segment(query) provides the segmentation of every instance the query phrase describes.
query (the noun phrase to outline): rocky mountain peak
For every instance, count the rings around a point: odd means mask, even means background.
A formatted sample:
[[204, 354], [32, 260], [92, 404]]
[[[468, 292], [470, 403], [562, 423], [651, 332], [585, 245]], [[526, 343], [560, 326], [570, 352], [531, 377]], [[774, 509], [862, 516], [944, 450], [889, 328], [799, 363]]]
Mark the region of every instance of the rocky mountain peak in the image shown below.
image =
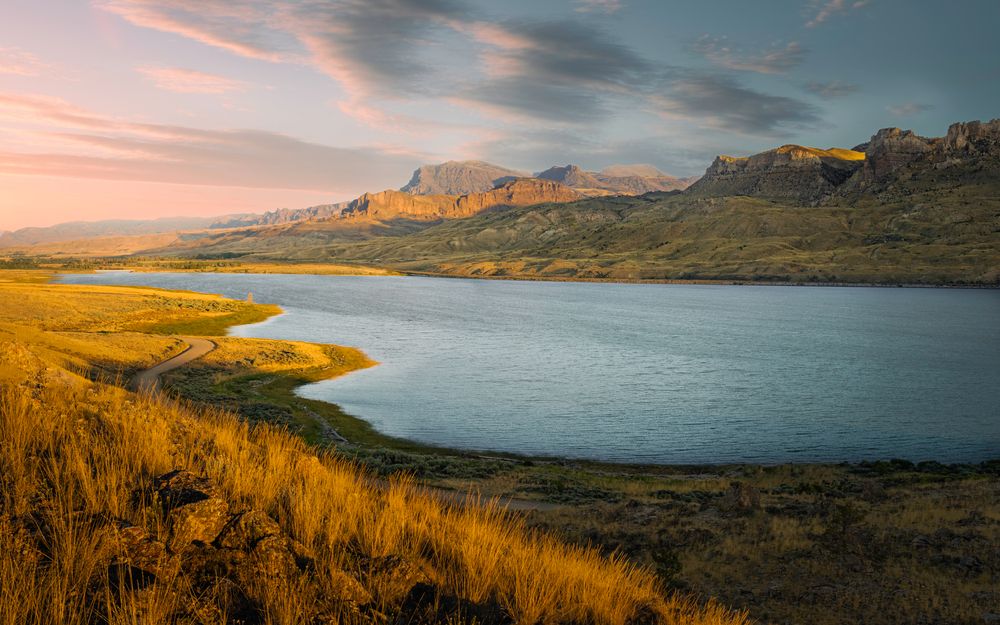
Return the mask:
[[523, 175], [523, 173], [482, 161], [471, 160], [467, 161], [449, 161], [434, 165], [425, 165], [415, 170], [409, 182], [399, 190], [414, 195], [431, 195], [435, 194], [456, 195], [489, 191], [498, 185]]

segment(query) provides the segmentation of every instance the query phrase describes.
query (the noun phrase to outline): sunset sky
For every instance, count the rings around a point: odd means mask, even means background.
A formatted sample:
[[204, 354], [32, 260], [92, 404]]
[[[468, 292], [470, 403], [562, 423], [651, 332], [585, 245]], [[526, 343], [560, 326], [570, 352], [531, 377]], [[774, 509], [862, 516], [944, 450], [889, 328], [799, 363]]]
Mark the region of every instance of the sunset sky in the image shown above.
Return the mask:
[[743, 155], [785, 143], [847, 148], [864, 141], [879, 127], [898, 126], [939, 137], [953, 121], [1000, 117], [1000, 2], [887, 0], [684, 1], [650, 0], [285, 0], [3, 0], [0, 9], [0, 230], [78, 220], [256, 212], [348, 199], [363, 192], [402, 186], [418, 165], [452, 159], [480, 159], [531, 172], [567, 162], [595, 169], [616, 163], [650, 163], [673, 175], [700, 174], [717, 153]]

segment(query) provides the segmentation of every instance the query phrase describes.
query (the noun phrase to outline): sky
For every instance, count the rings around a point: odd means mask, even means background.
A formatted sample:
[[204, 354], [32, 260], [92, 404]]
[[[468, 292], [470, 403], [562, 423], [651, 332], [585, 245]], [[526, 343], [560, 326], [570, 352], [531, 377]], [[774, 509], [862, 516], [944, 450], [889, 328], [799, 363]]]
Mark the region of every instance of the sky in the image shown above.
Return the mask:
[[648, 163], [678, 177], [702, 173], [716, 154], [746, 155], [787, 143], [848, 148], [867, 140], [879, 128], [897, 126], [940, 137], [952, 122], [1000, 117], [1000, 3], [995, 0], [713, 0], [154, 0], [4, 0], [0, 5], [0, 231], [80, 220], [262, 212], [346, 200], [365, 192], [403, 186], [418, 165], [449, 160], [479, 159], [530, 172], [573, 162], [589, 170], [620, 163]]

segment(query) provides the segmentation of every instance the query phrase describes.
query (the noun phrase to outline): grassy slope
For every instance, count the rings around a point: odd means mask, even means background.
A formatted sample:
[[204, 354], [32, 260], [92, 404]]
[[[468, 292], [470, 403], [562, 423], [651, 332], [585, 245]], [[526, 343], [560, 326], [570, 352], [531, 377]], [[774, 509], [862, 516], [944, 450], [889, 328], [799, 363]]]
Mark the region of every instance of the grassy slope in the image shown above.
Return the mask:
[[681, 195], [657, 199], [590, 200], [569, 205], [546, 205], [450, 222], [406, 238], [330, 246], [331, 256], [371, 261], [377, 258], [397, 268], [462, 275], [491, 275], [639, 279], [722, 279], [839, 282], [996, 283], [1000, 275], [1000, 197], [988, 195], [988, 188], [962, 196], [940, 198], [934, 193], [879, 205], [850, 206], [791, 207], [761, 199], [740, 197], [691, 199]]
[[1000, 165], [990, 160], [940, 169], [926, 168], [904, 173], [892, 185], [864, 195], [830, 198], [824, 205], [807, 207], [750, 197], [698, 198], [679, 194], [653, 194], [641, 197], [594, 198], [577, 202], [512, 209], [466, 219], [449, 221], [403, 236], [384, 236], [365, 240], [347, 239], [320, 224], [264, 233], [213, 242], [211, 247], [192, 248], [188, 253], [241, 254], [247, 258], [336, 260], [385, 265], [402, 270], [456, 275], [612, 279], [709, 279], [789, 281], [793, 282], [960, 283], [996, 284], [1000, 278]]

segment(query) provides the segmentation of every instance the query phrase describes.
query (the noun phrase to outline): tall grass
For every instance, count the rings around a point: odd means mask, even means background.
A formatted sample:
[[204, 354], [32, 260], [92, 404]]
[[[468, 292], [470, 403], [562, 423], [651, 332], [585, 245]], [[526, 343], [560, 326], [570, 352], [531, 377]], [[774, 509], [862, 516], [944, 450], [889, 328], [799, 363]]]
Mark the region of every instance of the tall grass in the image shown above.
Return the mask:
[[[711, 604], [701, 605], [663, 594], [656, 576], [619, 558], [605, 558], [592, 550], [564, 545], [551, 537], [529, 531], [495, 503], [452, 507], [403, 478], [383, 484], [345, 461], [316, 454], [298, 438], [267, 426], [251, 427], [224, 412], [196, 409], [158, 397], [135, 395], [107, 385], [74, 386], [51, 384], [0, 385], [0, 625], [167, 623], [194, 599], [180, 574], [143, 591], [108, 576], [111, 538], [106, 529], [110, 517], [141, 526], [164, 539], [163, 519], [138, 493], [160, 474], [179, 467], [211, 478], [234, 510], [254, 508], [269, 514], [286, 532], [315, 553], [315, 568], [293, 582], [259, 578], [240, 590], [255, 603], [265, 623], [303, 623], [323, 614], [344, 622], [392, 621], [416, 577], [462, 602], [495, 602], [517, 623], [583, 623], [621, 625], [640, 618], [649, 622], [707, 624], [744, 623], [746, 619]], [[361, 584], [375, 609], [362, 613], [335, 609], [349, 576]], [[213, 621], [225, 622], [231, 593], [220, 587], [216, 595]], [[374, 565], [384, 561], [403, 563], [412, 576], [402, 583], [399, 568]]]

